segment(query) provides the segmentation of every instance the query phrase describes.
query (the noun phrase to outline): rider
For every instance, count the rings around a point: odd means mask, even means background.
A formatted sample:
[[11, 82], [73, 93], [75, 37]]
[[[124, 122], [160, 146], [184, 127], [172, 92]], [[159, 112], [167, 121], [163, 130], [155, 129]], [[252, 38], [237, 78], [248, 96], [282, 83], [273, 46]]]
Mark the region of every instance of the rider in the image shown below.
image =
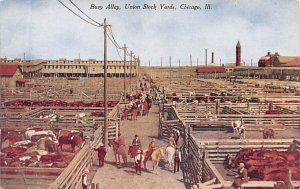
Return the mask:
[[171, 147], [175, 148], [176, 144], [174, 137], [174, 136], [173, 132], [168, 140], [168, 145], [166, 146], [173, 146]]
[[125, 137], [122, 135], [120, 134], [122, 133], [118, 133], [118, 137], [117, 141], [119, 146], [125, 146], [126, 142], [125, 141]]
[[144, 166], [145, 164], [149, 159], [151, 156], [153, 152], [156, 148], [155, 140], [154, 137], [150, 143], [149, 142], [148, 148], [145, 159], [144, 160]]
[[136, 133], [135, 137], [132, 142], [132, 146], [136, 146], [141, 147], [141, 142], [137, 134]]

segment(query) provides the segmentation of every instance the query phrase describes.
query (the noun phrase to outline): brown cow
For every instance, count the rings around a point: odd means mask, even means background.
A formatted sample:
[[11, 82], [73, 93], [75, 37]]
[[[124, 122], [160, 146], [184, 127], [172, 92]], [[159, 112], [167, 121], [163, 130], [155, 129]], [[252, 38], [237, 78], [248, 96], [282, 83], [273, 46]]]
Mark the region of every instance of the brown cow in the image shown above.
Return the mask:
[[60, 136], [58, 140], [59, 144], [58, 143], [58, 148], [61, 147], [61, 150], [62, 152], [62, 148], [63, 144], [67, 144], [71, 145], [73, 154], [75, 150], [75, 146], [79, 146], [82, 142], [82, 140], [80, 136], [76, 135], [74, 136]]
[[267, 128], [263, 130], [263, 139], [269, 139], [267, 138], [271, 139], [274, 139], [274, 130], [272, 129]]

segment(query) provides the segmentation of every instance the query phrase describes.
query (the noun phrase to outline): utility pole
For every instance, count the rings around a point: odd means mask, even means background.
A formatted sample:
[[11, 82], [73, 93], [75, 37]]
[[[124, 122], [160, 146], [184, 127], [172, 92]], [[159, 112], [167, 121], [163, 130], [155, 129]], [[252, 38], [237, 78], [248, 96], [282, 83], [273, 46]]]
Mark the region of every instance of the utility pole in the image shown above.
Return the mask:
[[171, 84], [171, 56], [169, 57], [170, 69], [170, 86]]
[[192, 55], [190, 55], [190, 65], [192, 68]]
[[106, 18], [104, 18], [104, 22], [103, 26], [104, 30], [104, 143], [106, 147], [108, 143], [108, 126], [107, 103], [107, 28], [109, 25], [107, 23]]
[[179, 58], [179, 73], [182, 78], [182, 73], [180, 60]]
[[124, 102], [126, 105], [126, 50], [127, 48], [125, 43], [123, 48], [124, 50], [124, 87], [123, 85], [124, 89], [124, 93], [123, 91], [124, 95]]
[[161, 57], [161, 76], [163, 72], [162, 65], [162, 55]]
[[205, 49], [205, 64], [207, 67], [207, 49]]
[[131, 50], [130, 57], [130, 94], [132, 91], [132, 61], [133, 57], [133, 53]]

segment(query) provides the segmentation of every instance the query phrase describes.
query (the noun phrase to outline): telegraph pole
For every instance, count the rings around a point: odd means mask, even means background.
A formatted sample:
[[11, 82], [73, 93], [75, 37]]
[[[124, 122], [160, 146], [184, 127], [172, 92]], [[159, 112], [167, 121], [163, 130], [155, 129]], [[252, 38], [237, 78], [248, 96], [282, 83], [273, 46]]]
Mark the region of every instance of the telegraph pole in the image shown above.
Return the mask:
[[171, 84], [171, 56], [169, 57], [170, 69], [170, 86]]
[[131, 50], [131, 52], [130, 55], [131, 53], [130, 58], [130, 94], [132, 91], [132, 57], [133, 59], [132, 55], [133, 57], [133, 53]]
[[104, 30], [104, 143], [106, 147], [108, 143], [108, 126], [107, 109], [107, 27], [109, 26], [106, 21], [106, 19], [105, 17], [103, 26]]
[[123, 49], [124, 47], [124, 84], [123, 89], [124, 87], [124, 93], [123, 91], [124, 95], [124, 103], [126, 103], [126, 48], [127, 48], [125, 43]]

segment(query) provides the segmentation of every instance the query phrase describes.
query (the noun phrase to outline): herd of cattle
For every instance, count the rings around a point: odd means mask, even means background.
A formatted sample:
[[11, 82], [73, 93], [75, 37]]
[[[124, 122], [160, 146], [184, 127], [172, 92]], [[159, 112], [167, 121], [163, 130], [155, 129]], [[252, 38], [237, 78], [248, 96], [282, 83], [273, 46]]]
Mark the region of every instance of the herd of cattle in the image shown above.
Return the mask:
[[[34, 107], [39, 106], [39, 107], [43, 106], [50, 107], [48, 106], [57, 107], [104, 107], [104, 101], [86, 102], [79, 101], [75, 102], [68, 102], [60, 100], [14, 100], [5, 103], [5, 106], [10, 107]], [[107, 101], [107, 106], [109, 107], [113, 107], [117, 105], [119, 101], [113, 100], [111, 101]]]
[[288, 173], [290, 169], [292, 180], [300, 180], [300, 151], [286, 151], [266, 150], [262, 150], [245, 149], [240, 151], [239, 151], [235, 157], [231, 162], [230, 159], [228, 167], [233, 168], [237, 167], [239, 163], [244, 163], [248, 171], [248, 175], [250, 178], [250, 180], [267, 181], [288, 181]]
[[51, 130], [45, 130], [41, 128], [29, 128], [25, 131], [6, 129], [1, 129], [1, 139], [0, 166], [9, 167], [50, 167], [63, 168], [67, 166], [71, 161], [75, 155], [75, 147], [79, 148], [83, 145], [82, 133], [76, 130], [61, 130], [54, 132]]

